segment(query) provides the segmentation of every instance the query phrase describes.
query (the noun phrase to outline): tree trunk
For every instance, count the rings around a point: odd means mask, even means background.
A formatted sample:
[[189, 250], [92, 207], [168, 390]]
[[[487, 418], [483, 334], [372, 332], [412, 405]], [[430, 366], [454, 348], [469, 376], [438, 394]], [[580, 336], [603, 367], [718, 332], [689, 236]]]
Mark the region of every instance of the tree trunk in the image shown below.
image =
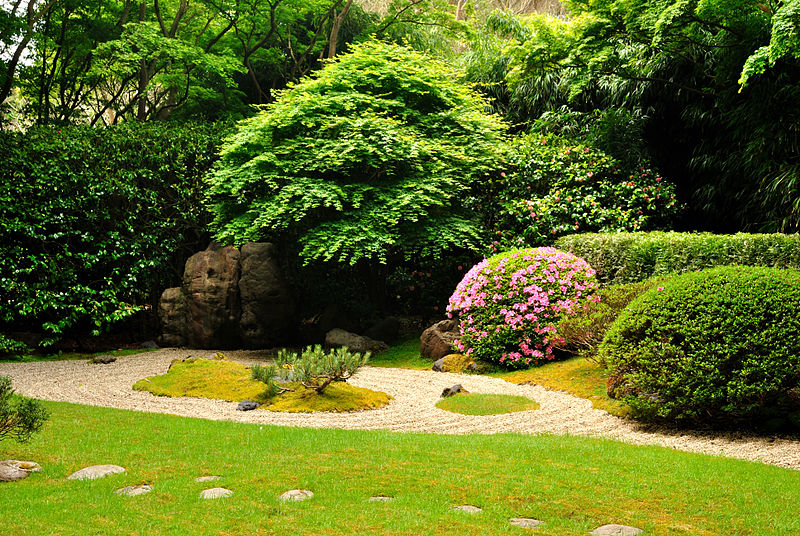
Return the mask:
[[348, 13], [353, 0], [348, 0], [339, 14], [334, 17], [329, 38], [328, 59], [332, 59], [336, 56], [338, 40], [338, 36], [341, 25]]

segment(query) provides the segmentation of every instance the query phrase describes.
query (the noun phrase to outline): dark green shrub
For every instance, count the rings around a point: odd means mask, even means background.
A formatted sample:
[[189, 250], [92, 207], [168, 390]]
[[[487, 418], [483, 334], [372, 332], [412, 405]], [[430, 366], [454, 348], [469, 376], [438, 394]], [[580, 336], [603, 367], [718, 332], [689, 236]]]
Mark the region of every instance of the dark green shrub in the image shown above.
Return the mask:
[[501, 236], [496, 239], [504, 246], [517, 247], [521, 245], [535, 246], [549, 244], [559, 236], [576, 232], [642, 231], [668, 228], [678, 211], [673, 185], [648, 168], [641, 165], [624, 169], [615, 159], [596, 149], [557, 136], [523, 135], [512, 142], [509, 158], [513, 171], [502, 178], [500, 194], [501, 205], [498, 226]]
[[8, 438], [21, 442], [29, 440], [32, 435], [39, 431], [49, 416], [48, 412], [44, 409], [39, 401], [22, 397], [15, 397], [10, 378], [0, 375], [0, 440]]
[[717, 235], [705, 233], [653, 232], [649, 233], [621, 233], [581, 234], [565, 236], [556, 241], [555, 247], [586, 259], [597, 272], [597, 276], [601, 283], [608, 285], [639, 281], [655, 276], [692, 271], [723, 265], [735, 265], [789, 267], [800, 269], [800, 235], [739, 233], [731, 235]]
[[694, 423], [790, 417], [800, 409], [800, 273], [794, 270], [759, 267], [718, 267], [709, 270], [679, 275], [648, 291], [628, 306], [612, 325], [600, 347], [600, 354], [617, 377], [616, 394], [630, 405], [635, 415], [647, 419], [664, 419]]
[[642, 282], [631, 283], [601, 288], [598, 293], [599, 301], [589, 301], [573, 315], [566, 316], [560, 319], [557, 325], [557, 332], [562, 341], [557, 345], [558, 349], [582, 356], [592, 360], [597, 360], [597, 350], [610, 326], [631, 302], [643, 293], [661, 283], [664, 279], [650, 279]]
[[102, 129], [82, 127], [54, 128], [34, 128], [25, 133], [11, 132], [0, 133], [0, 234], [0, 332], [31, 331], [47, 333], [44, 345], [66, 334], [94, 334], [152, 304], [162, 289], [178, 279], [185, 258], [208, 243], [203, 228], [209, 219], [200, 202], [201, 178], [214, 161], [217, 142], [227, 128], [223, 125], [128, 124]]

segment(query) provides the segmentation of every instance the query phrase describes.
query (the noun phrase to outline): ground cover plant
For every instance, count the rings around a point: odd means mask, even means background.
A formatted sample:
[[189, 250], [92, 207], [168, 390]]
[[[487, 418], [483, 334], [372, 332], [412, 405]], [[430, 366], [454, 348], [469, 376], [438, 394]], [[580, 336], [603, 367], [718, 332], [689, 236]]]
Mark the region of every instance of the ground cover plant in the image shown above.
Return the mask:
[[[253, 370], [259, 370], [265, 373], [276, 370], [274, 366], [263, 366], [255, 365], [252, 369], [242, 364], [224, 359], [191, 359], [175, 360], [166, 374], [145, 378], [135, 383], [132, 389], [149, 392], [158, 396], [212, 398], [233, 401], [251, 400], [262, 404], [259, 410], [294, 412], [332, 411], [343, 412], [379, 408], [389, 403], [392, 397], [382, 392], [350, 385], [342, 381], [332, 382], [321, 392], [296, 380], [283, 383], [266, 382], [256, 378]], [[268, 380], [274, 379], [270, 372]]]
[[800, 271], [760, 267], [730, 266], [679, 275], [646, 292], [628, 306], [610, 327], [599, 349], [599, 357], [616, 375], [613, 392], [631, 406], [635, 416], [646, 419], [665, 419], [682, 423], [708, 423], [722, 425], [780, 420], [800, 428], [800, 337]]
[[[414, 534], [451, 534], [484, 535], [519, 534], [521, 530], [508, 524], [510, 517], [528, 516], [547, 521], [536, 533], [546, 536], [580, 536], [601, 524], [615, 522], [637, 526], [654, 535], [790, 534], [800, 529], [794, 506], [800, 501], [800, 472], [743, 461], [580, 437], [512, 434], [451, 436], [423, 434], [287, 428], [205, 420], [58, 403], [45, 403], [55, 425], [46, 427], [26, 445], [0, 443], [0, 458], [36, 459], [44, 469], [21, 482], [0, 486], [0, 502], [5, 512], [25, 512], [25, 516], [4, 516], [3, 529], [11, 534], [46, 535], [56, 526], [62, 536], [83, 536], [90, 527], [101, 527], [102, 533], [141, 534], [157, 529], [162, 534], [200, 535], [217, 526], [231, 536], [283, 533], [288, 526], [299, 535], [367, 533], [381, 535]], [[95, 481], [68, 481], [64, 478], [75, 470], [97, 463], [116, 463], [128, 471]], [[280, 503], [277, 495], [294, 488], [314, 490], [315, 498], [301, 503]], [[154, 486], [153, 493], [133, 498], [116, 496], [113, 491], [124, 486], [147, 483]], [[234, 496], [217, 501], [200, 501], [200, 490], [219, 485], [233, 489]], [[451, 510], [451, 505], [474, 504], [485, 510], [476, 516]], [[221, 475], [223, 480], [208, 484], [193, 482], [200, 475]], [[393, 503], [369, 503], [371, 495], [395, 496]], [[431, 471], [431, 453], [446, 453], [436, 457], [435, 471]], [[509, 452], [514, 452], [514, 464], [509, 464]]]
[[459, 284], [451, 297], [447, 310], [450, 315], [458, 315], [460, 336], [453, 345], [465, 355], [511, 368], [520, 368], [554, 359], [553, 348], [559, 341], [555, 325], [560, 317], [571, 314], [584, 302], [595, 299], [597, 287], [591, 267], [579, 257], [550, 248], [514, 250], [496, 255], [473, 266]]
[[535, 410], [539, 408], [539, 404], [533, 400], [523, 396], [471, 393], [460, 393], [453, 396], [445, 398], [436, 403], [436, 407], [450, 412], [468, 415], [492, 415]]

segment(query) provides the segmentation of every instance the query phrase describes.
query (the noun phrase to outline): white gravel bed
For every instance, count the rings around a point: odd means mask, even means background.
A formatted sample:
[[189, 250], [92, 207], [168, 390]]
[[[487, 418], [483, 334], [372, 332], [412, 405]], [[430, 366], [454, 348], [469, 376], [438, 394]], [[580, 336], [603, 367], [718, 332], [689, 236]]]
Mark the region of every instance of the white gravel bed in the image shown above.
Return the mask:
[[[349, 413], [290, 414], [260, 410], [246, 412], [236, 411], [237, 403], [211, 399], [158, 397], [146, 392], [133, 391], [132, 385], [142, 378], [165, 373], [173, 359], [191, 356], [204, 357], [213, 354], [208, 350], [163, 349], [155, 352], [121, 357], [109, 365], [91, 365], [82, 360], [17, 363], [0, 363], [0, 375], [10, 376], [17, 393], [41, 399], [200, 418], [288, 426], [438, 433], [443, 434], [546, 433], [605, 437], [639, 445], [652, 444], [681, 450], [746, 459], [800, 470], [800, 441], [777, 437], [766, 437], [732, 433], [714, 434], [685, 431], [678, 432], [646, 428], [592, 407], [591, 402], [562, 392], [548, 390], [538, 385], [515, 385], [500, 379], [483, 376], [373, 367], [365, 367], [348, 382], [355, 385], [385, 392], [395, 399], [385, 408]], [[540, 403], [539, 410], [488, 416], [467, 416], [444, 411], [435, 407], [443, 389], [460, 382], [469, 392], [523, 395]], [[248, 364], [264, 361], [266, 353], [254, 351], [225, 351], [230, 359]]]

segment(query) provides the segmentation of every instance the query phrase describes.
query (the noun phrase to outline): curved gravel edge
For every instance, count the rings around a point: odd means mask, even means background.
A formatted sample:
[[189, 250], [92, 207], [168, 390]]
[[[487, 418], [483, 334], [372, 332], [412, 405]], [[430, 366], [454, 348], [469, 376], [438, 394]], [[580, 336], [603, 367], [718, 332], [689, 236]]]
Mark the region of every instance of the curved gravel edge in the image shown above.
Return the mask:
[[[385, 392], [395, 397], [389, 405], [380, 409], [349, 413], [325, 413], [303, 414], [276, 413], [259, 410], [247, 412], [236, 411], [237, 403], [211, 399], [158, 397], [146, 392], [133, 391], [132, 385], [141, 378], [165, 373], [173, 359], [189, 357], [205, 357], [214, 353], [207, 350], [163, 349], [155, 352], [119, 357], [116, 362], [106, 365], [91, 365], [84, 361], [57, 361], [22, 363], [0, 363], [0, 374], [11, 378], [16, 391], [22, 395], [49, 400], [201, 418], [286, 426], [418, 432], [446, 434], [543, 433], [603, 437], [640, 445], [659, 445], [680, 450], [744, 459], [800, 470], [800, 441], [777, 437], [766, 437], [732, 433], [707, 433], [648, 428], [593, 408], [590, 401], [535, 385], [516, 385], [497, 378], [483, 376], [388, 368], [365, 367], [349, 381], [355, 385]], [[444, 411], [435, 407], [443, 389], [459, 382], [470, 392], [523, 395], [540, 403], [539, 410], [488, 416], [467, 416]], [[265, 361], [267, 353], [257, 351], [225, 351], [227, 358], [248, 364]]]

